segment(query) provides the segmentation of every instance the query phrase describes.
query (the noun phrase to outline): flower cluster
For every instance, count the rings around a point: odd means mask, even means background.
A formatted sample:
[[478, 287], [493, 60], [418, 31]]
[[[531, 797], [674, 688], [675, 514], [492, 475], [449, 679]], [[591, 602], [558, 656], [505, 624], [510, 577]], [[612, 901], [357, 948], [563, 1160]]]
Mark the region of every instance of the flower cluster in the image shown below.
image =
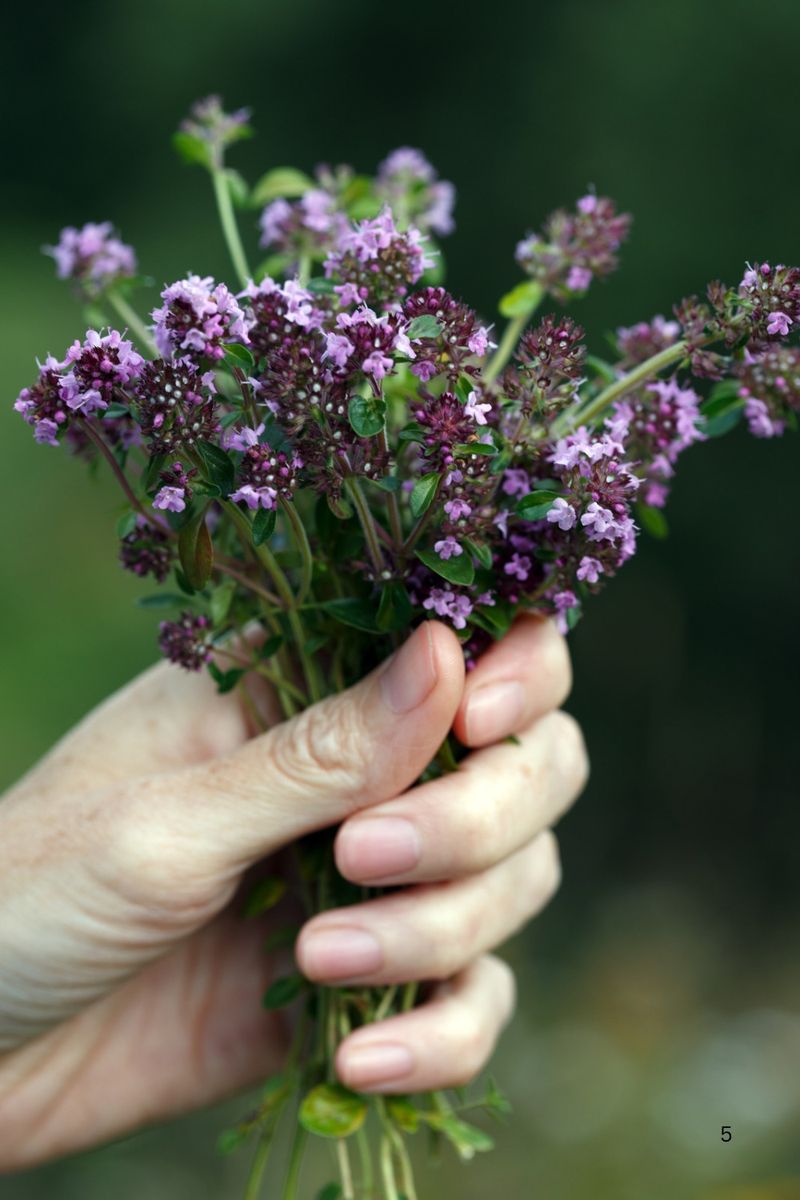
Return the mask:
[[433, 265], [433, 260], [427, 252], [420, 230], [412, 227], [405, 231], [398, 230], [391, 209], [385, 208], [375, 219], [368, 219], [345, 231], [338, 239], [336, 249], [325, 262], [326, 277], [342, 280], [334, 287], [342, 304], [347, 307], [369, 301], [377, 306], [387, 305], [405, 296], [411, 286], [420, 279], [426, 268]]
[[606, 276], [618, 266], [617, 251], [629, 232], [631, 217], [627, 214], [619, 214], [611, 200], [590, 193], [579, 199], [575, 211], [557, 210], [547, 219], [541, 234], [532, 234], [517, 244], [516, 260], [532, 278], [541, 282], [554, 296], [563, 301], [585, 293], [594, 278]]
[[136, 257], [132, 248], [120, 240], [110, 222], [84, 224], [83, 228], [66, 227], [61, 232], [58, 243], [54, 246], [45, 248], [45, 252], [54, 258], [58, 277], [75, 281], [88, 293], [93, 294], [104, 290], [119, 281], [134, 276], [137, 269]]
[[152, 312], [155, 342], [162, 356], [166, 358], [186, 356], [216, 360], [223, 358], [225, 343], [247, 343], [249, 339], [245, 315], [236, 298], [224, 283], [215, 284], [213, 278], [191, 275], [168, 286], [160, 293], [163, 304]]
[[397, 213], [402, 213], [420, 229], [441, 236], [451, 234], [454, 228], [453, 211], [455, 199], [455, 186], [450, 182], [439, 179], [433, 166], [417, 148], [400, 147], [388, 155], [379, 166], [376, 181], [377, 194]]
[[190, 671], [197, 671], [210, 661], [212, 653], [209, 637], [211, 623], [206, 616], [183, 612], [178, 620], [161, 622], [159, 629], [159, 646], [163, 655], [170, 661]]
[[264, 208], [260, 218], [261, 246], [277, 250], [287, 255], [291, 261], [297, 263], [307, 256], [321, 258], [334, 247], [350, 226], [345, 215], [339, 210], [337, 197], [323, 188], [312, 188], [294, 203], [279, 197]]
[[759, 437], [780, 436], [790, 423], [795, 425], [800, 414], [800, 348], [780, 345], [768, 348], [759, 353], [746, 352], [737, 367], [737, 375], [740, 381], [739, 396], [745, 401], [745, 413], [751, 433]]

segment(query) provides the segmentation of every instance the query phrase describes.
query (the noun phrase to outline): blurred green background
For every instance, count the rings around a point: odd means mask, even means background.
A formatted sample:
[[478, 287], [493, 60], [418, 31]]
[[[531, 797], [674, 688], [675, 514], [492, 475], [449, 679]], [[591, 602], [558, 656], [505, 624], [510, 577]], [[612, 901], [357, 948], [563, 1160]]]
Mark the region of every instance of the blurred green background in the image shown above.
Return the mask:
[[[87, 0], [79, 5], [15, 5], [6, 15], [0, 372], [7, 401], [0, 412], [3, 520], [0, 784], [9, 783], [81, 714], [154, 657], [154, 618], [133, 606], [137, 586], [115, 566], [114, 489], [53, 449], [37, 448], [10, 403], [34, 374], [34, 356], [61, 351], [82, 330], [80, 314], [39, 249], [65, 224], [111, 218], [159, 282], [192, 271], [226, 273], [206, 178], [174, 161], [168, 137], [193, 99], [216, 89], [230, 105], [251, 104], [259, 136], [238, 151], [235, 164], [251, 177], [272, 165], [346, 161], [368, 171], [396, 144], [419, 145], [458, 188], [457, 231], [446, 247], [450, 286], [491, 316], [498, 296], [518, 279], [511, 256], [517, 237], [594, 184], [636, 215], [621, 272], [575, 309], [602, 351], [604, 331], [660, 311], [713, 277], [737, 281], [745, 259], [800, 260], [796, 119], [800, 9], [795, 0], [756, 5], [742, 0], [563, 0], [558, 4], [377, 4], [364, 0], [230, 0], [218, 7], [175, 0], [109, 5]], [[560, 828], [566, 880], [556, 903], [508, 952], [521, 977], [520, 1011], [493, 1064], [516, 1108], [494, 1155], [466, 1169], [447, 1164], [422, 1187], [422, 1200], [449, 1194], [475, 1200], [497, 1186], [512, 1200], [785, 1200], [800, 1197], [800, 927], [796, 603], [800, 542], [796, 514], [798, 442], [758, 443], [741, 433], [686, 454], [669, 512], [671, 538], [647, 544], [572, 636], [577, 682], [569, 706], [583, 721], [595, 769], [588, 791]], [[194, 1116], [94, 1153], [0, 1182], [3, 1200], [236, 1198], [245, 1163], [214, 1158], [213, 1141], [226, 1113]], [[723, 1124], [733, 1126], [733, 1142], [720, 1143]]]

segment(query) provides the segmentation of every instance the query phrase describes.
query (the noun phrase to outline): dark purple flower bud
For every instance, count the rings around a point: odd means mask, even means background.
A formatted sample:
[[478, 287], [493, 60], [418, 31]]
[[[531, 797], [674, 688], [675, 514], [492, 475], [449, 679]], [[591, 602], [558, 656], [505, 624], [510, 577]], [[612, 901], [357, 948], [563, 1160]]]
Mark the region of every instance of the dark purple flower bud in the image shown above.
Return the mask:
[[181, 359], [173, 363], [160, 359], [145, 364], [134, 388], [135, 403], [143, 433], [153, 454], [171, 454], [193, 447], [198, 441], [211, 439], [217, 429], [214, 397], [210, 394], [214, 389], [213, 371], [202, 374], [190, 359]]
[[122, 567], [141, 577], [152, 575], [159, 583], [163, 583], [169, 573], [173, 558], [169, 539], [165, 533], [138, 516], [135, 528], [120, 541], [120, 560]]
[[521, 339], [516, 354], [521, 367], [522, 379], [531, 391], [528, 410], [540, 411], [567, 403], [574, 398], [582, 373], [586, 355], [586, 348], [583, 342], [584, 330], [569, 317], [556, 318], [548, 314], [535, 329], [528, 330]]
[[238, 476], [238, 487], [230, 496], [231, 500], [244, 502], [251, 510], [276, 508], [279, 499], [292, 500], [298, 481], [298, 472], [303, 465], [302, 459], [295, 455], [290, 458], [284, 452], [276, 452], [268, 444], [258, 444], [249, 447], [244, 453]]
[[184, 611], [177, 621], [164, 621], [159, 626], [159, 647], [163, 655], [170, 661], [189, 671], [198, 671], [211, 660], [210, 633], [210, 621], [206, 616]]
[[442, 329], [434, 336], [415, 337], [412, 342], [416, 355], [411, 371], [425, 383], [438, 374], [445, 374], [454, 386], [462, 374], [477, 375], [481, 367], [475, 359], [482, 359], [495, 344], [490, 339], [489, 330], [480, 323], [474, 311], [466, 305], [456, 300], [443, 287], [427, 287], [410, 295], [403, 305], [403, 313], [410, 323], [420, 317], [432, 317]]

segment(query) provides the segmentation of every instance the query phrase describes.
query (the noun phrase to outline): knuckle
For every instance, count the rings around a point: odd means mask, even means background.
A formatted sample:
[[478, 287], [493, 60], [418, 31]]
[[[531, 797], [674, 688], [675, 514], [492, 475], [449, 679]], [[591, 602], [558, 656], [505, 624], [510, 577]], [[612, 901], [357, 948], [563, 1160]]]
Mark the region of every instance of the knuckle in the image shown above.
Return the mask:
[[445, 836], [450, 843], [457, 865], [462, 871], [472, 872], [486, 868], [496, 862], [498, 835], [498, 804], [488, 802], [484, 791], [479, 796], [469, 792], [460, 801], [456, 811], [459, 824], [458, 830], [444, 830]]
[[490, 1047], [490, 1041], [487, 1031], [478, 1011], [469, 1004], [465, 1003], [460, 1006], [458, 1015], [453, 1017], [450, 1032], [453, 1057], [455, 1066], [454, 1079], [460, 1084], [466, 1084], [480, 1072], [486, 1060]]
[[549, 830], [538, 835], [521, 854], [518, 863], [518, 876], [514, 890], [518, 916], [517, 926], [522, 924], [540, 911], [549, 901], [557, 890], [560, 882], [560, 862], [555, 838]]
[[349, 696], [335, 698], [313, 706], [277, 729], [270, 748], [273, 765], [283, 778], [300, 787], [317, 786], [323, 781], [331, 790], [358, 793], [363, 791], [367, 778], [368, 757], [365, 753], [365, 724], [358, 704]]

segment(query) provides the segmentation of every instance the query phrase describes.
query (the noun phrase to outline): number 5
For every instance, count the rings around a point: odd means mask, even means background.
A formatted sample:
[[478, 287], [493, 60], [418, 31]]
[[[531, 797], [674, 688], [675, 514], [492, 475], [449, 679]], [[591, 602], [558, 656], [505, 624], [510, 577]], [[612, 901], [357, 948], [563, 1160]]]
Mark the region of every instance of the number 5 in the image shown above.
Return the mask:
[[729, 1125], [725, 1125], [721, 1127], [721, 1140], [724, 1142], [730, 1142], [732, 1139], [732, 1127]]

